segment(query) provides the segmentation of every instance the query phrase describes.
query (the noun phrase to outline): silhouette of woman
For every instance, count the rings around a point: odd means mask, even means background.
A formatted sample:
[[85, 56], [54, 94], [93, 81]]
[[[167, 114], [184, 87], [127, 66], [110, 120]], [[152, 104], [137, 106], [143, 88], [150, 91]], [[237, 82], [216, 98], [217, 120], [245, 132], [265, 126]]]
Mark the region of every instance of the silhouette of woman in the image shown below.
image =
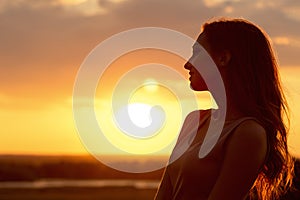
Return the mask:
[[[195, 131], [195, 137], [189, 138], [189, 145], [182, 155], [170, 162], [166, 168], [155, 198], [157, 200], [207, 200], [278, 199], [291, 184], [293, 176], [293, 161], [288, 151], [287, 142], [287, 130], [283, 119], [287, 112], [287, 105], [280, 84], [279, 76], [277, 70], [278, 65], [268, 37], [261, 28], [246, 20], [221, 18], [217, 20], [206, 22], [202, 27], [202, 31], [193, 48], [193, 58], [199, 54], [199, 44], [209, 54], [219, 71], [224, 83], [227, 98], [225, 123], [219, 139], [211, 151], [203, 158], [199, 158], [199, 152], [214, 110], [195, 111], [187, 116], [170, 160], [185, 139], [187, 135], [192, 134], [193, 129], [189, 128], [195, 114], [200, 112]], [[192, 63], [188, 61], [183, 68], [189, 70], [191, 89], [198, 91], [204, 91], [209, 89], [201, 76], [201, 63]], [[212, 96], [216, 95], [211, 90]], [[215, 99], [217, 104], [219, 99]]]

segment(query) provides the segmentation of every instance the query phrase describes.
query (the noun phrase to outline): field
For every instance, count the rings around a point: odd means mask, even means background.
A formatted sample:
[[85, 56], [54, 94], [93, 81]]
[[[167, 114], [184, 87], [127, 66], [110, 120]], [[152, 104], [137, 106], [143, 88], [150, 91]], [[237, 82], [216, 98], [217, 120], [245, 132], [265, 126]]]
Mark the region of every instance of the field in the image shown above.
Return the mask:
[[37, 189], [11, 189], [7, 190], [0, 189], [0, 199], [3, 200], [153, 200], [155, 193], [155, 189], [148, 189], [138, 190], [133, 188], [127, 187], [129, 188], [123, 187], [122, 188], [116, 187], [106, 188], [59, 188]]
[[[163, 169], [148, 173], [127, 173], [118, 171], [102, 164], [92, 157], [88, 156], [0, 156], [0, 200], [72, 200], [139, 200], [137, 199], [149, 200], [153, 199], [160, 179], [163, 173]], [[64, 182], [74, 182], [82, 180], [89, 182], [100, 180], [114, 183], [118, 183], [123, 181], [130, 180], [129, 183], [135, 182], [146, 183], [137, 188], [135, 184], [121, 185], [113, 184], [94, 186], [81, 186], [63, 185], [40, 184], [47, 181], [56, 180]], [[116, 157], [111, 159], [122, 165], [133, 165], [137, 167], [144, 165], [149, 165], [158, 162], [165, 162], [165, 158], [145, 158], [128, 162], [128, 159]], [[300, 199], [300, 195], [299, 191], [291, 191], [282, 199], [287, 200]], [[296, 164], [296, 172], [297, 176], [294, 182], [294, 187], [300, 189], [300, 182], [299, 175], [300, 170], [299, 159]], [[6, 183], [14, 187], [5, 187]], [[154, 183], [148, 187], [150, 182]], [[23, 183], [26, 187], [22, 187]], [[31, 188], [30, 184], [34, 185]]]
[[[42, 179], [151, 179], [149, 180], [160, 179], [163, 172], [163, 169], [147, 173], [126, 173], [111, 168], [103, 164], [91, 156], [29, 156], [0, 156], [0, 181], [32, 181]], [[149, 158], [145, 157], [127, 158], [116, 156], [110, 156], [108, 159], [117, 166], [118, 165], [139, 168], [143, 167], [145, 165], [154, 165], [158, 163], [165, 162], [166, 158], [162, 157]]]
[[[122, 187], [118, 186], [84, 187], [60, 186], [62, 187], [45, 187], [21, 188], [17, 186], [12, 188], [1, 188], [1, 183], [21, 183], [36, 182], [40, 180], [66, 180], [70, 181], [75, 180], [128, 180], [159, 181], [163, 173], [163, 169], [149, 173], [125, 173], [108, 167], [92, 157], [88, 156], [0, 156], [0, 200], [50, 200], [100, 200], [133, 200], [137, 199], [150, 200], [154, 198], [156, 188], [137, 188], [130, 185]], [[140, 161], [135, 160], [132, 164], [136, 167], [140, 165], [148, 165], [154, 162], [164, 162], [165, 158], [158, 159], [139, 159]], [[121, 165], [130, 165], [127, 159], [116, 157], [111, 157], [112, 162], [117, 162]]]

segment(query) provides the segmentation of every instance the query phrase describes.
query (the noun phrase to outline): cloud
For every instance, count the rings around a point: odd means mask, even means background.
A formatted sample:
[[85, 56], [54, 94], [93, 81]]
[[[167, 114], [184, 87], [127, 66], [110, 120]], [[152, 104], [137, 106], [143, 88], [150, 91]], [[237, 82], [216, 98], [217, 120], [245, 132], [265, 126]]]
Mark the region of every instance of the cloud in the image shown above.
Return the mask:
[[240, 0], [203, 0], [204, 5], [208, 7], [210, 7], [223, 6], [225, 4], [229, 4], [233, 3], [240, 2]]
[[300, 6], [298, 7], [288, 7], [283, 9], [283, 11], [287, 17], [293, 20], [300, 21]]
[[[0, 91], [6, 95], [30, 97], [34, 99], [38, 96], [45, 99], [49, 99], [59, 96], [63, 98], [71, 95], [74, 79], [82, 61], [97, 44], [116, 33], [133, 28], [147, 26], [156, 26], [174, 29], [190, 36], [196, 38], [200, 31], [201, 24], [212, 17], [221, 15], [243, 17], [255, 22], [265, 29], [273, 39], [282, 65], [300, 65], [298, 54], [300, 50], [299, 43], [300, 39], [299, 18], [298, 12], [300, 5], [297, 0], [262, 1], [217, 0], [212, 1], [176, 0], [171, 1], [151, 0], [89, 0], [79, 0], [75, 1], [65, 0], [36, 1], [32, 0], [1, 0], [0, 5]], [[260, 4], [260, 9], [256, 6]]]
[[86, 16], [91, 16], [99, 14], [103, 14], [107, 12], [105, 5], [101, 4], [98, 3], [98, 0], [88, 0], [90, 1], [85, 0], [69, 1], [61, 0], [60, 2], [64, 7], [66, 10], [66, 11], [70, 10], [74, 12], [78, 12]]
[[127, 0], [52, 0], [46, 1], [24, 0], [16, 0], [12, 1], [8, 0], [2, 0], [0, 3], [0, 12], [2, 12], [9, 9], [18, 7], [19, 8], [23, 8], [28, 7], [32, 9], [38, 10], [42, 8], [49, 7], [58, 7], [62, 8], [65, 12], [72, 12], [80, 14], [86, 16], [92, 16], [100, 14], [105, 14], [107, 11], [107, 9], [115, 4], [121, 3]]
[[283, 37], [275, 37], [273, 38], [273, 42], [278, 45], [290, 45], [290, 43], [291, 43], [289, 38], [287, 37], [281, 36]]

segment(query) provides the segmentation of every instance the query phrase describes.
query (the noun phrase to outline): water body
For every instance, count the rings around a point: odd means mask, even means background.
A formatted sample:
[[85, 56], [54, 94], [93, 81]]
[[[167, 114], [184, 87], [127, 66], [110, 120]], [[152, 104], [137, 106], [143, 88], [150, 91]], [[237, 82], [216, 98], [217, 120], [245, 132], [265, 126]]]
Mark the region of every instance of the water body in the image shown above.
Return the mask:
[[158, 188], [159, 182], [160, 181], [150, 180], [133, 180], [129, 179], [105, 180], [52, 180], [44, 179], [46, 180], [29, 181], [7, 182], [0, 182], [0, 189], [16, 189], [20, 188], [27, 189], [34, 189], [53, 188], [76, 187], [102, 188], [105, 187], [132, 187], [138, 189], [154, 189]]

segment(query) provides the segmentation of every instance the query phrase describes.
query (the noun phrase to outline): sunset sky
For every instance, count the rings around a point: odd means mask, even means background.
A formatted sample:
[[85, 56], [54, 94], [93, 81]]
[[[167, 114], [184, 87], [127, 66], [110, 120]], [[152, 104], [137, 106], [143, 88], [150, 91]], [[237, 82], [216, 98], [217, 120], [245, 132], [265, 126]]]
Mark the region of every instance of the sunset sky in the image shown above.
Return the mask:
[[[291, 151], [296, 155], [300, 156], [300, 60], [300, 2], [295, 0], [179, 0], [36, 0], [1, 0], [0, 5], [0, 130], [0, 154], [87, 154], [75, 127], [72, 110], [72, 98], [73, 86], [79, 69], [87, 55], [100, 43], [113, 35], [129, 29], [141, 27], [162, 27], [175, 30], [194, 38], [198, 35], [201, 25], [210, 18], [217, 16], [243, 17], [254, 22], [264, 29], [270, 36], [274, 45], [280, 65], [280, 71], [283, 84], [290, 105], [291, 115], [291, 125], [289, 142]], [[123, 72], [135, 66], [151, 62], [156, 62], [171, 66], [187, 79], [188, 75], [183, 68], [184, 60], [166, 52], [152, 50], [144, 50], [130, 53], [116, 60], [104, 75], [100, 83], [106, 85], [102, 90], [109, 92]], [[153, 87], [141, 91], [141, 97], [148, 95], [158, 97], [152, 101], [159, 101], [171, 110], [174, 95], [157, 86], [149, 73], [149, 77], [145, 76], [143, 80], [153, 82]], [[99, 121], [106, 116], [104, 109], [106, 105], [96, 100], [97, 116]], [[169, 83], [188, 88], [188, 81], [174, 81]], [[208, 97], [204, 94], [202, 98], [207, 102]], [[96, 98], [102, 92], [97, 90]], [[172, 117], [167, 110], [166, 117]], [[106, 153], [116, 153], [107, 149]], [[137, 95], [136, 102], [141, 101]], [[159, 78], [164, 79], [163, 73]]]

